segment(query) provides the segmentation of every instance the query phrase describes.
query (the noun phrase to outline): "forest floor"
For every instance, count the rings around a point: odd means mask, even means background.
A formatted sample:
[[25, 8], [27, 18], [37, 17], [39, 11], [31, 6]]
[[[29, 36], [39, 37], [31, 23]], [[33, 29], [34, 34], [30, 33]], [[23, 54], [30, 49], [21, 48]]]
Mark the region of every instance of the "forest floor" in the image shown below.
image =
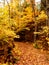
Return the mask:
[[46, 51], [42, 49], [38, 49], [34, 48], [32, 43], [24, 42], [15, 42], [15, 48], [16, 50], [18, 46], [19, 51], [21, 52], [20, 55], [20, 59], [17, 63], [16, 65], [49, 65], [49, 51]]

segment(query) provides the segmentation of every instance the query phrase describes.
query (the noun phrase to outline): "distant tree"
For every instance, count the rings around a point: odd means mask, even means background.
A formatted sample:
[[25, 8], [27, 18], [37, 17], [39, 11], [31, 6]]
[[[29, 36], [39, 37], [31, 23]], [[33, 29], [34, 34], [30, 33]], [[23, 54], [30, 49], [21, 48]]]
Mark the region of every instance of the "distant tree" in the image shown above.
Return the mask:
[[46, 0], [41, 0], [41, 10], [46, 10]]

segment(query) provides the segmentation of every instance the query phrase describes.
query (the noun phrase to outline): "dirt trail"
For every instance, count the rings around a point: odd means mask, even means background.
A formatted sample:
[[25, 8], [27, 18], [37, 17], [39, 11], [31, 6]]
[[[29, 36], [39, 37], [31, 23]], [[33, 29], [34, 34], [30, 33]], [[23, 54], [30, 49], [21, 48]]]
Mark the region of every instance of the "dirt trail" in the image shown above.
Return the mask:
[[18, 47], [21, 52], [21, 56], [20, 59], [16, 65], [49, 65], [49, 52], [47, 55], [46, 51], [42, 51], [33, 47], [32, 43], [28, 43], [20, 42], [22, 43], [18, 42], [17, 41], [16, 46], [18, 43]]

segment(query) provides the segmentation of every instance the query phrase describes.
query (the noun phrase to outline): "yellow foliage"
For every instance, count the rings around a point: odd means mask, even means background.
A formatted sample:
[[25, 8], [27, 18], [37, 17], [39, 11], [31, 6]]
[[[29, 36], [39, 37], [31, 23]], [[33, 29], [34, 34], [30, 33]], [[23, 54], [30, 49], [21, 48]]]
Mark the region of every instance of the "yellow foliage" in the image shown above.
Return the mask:
[[42, 21], [40, 22], [47, 20], [48, 18], [44, 11], [41, 11], [37, 18], [37, 21]]
[[[36, 19], [39, 23], [40, 21], [45, 21], [47, 19], [47, 16], [44, 11], [42, 11], [40, 12], [40, 15], [36, 8], [35, 8], [35, 11], [33, 11], [33, 8], [31, 6], [29, 6], [22, 8], [22, 11], [19, 10], [19, 2], [18, 1], [14, 1], [14, 3], [10, 3], [9, 6], [7, 5], [4, 8], [0, 8], [0, 14], [1, 16], [0, 16], [0, 24], [1, 24], [1, 26], [4, 26], [4, 28], [2, 28], [2, 32], [3, 30], [5, 31], [3, 33], [6, 33], [6, 35], [10, 36], [9, 35], [13, 35], [14, 34], [15, 35], [15, 31], [16, 33], [21, 30], [23, 30], [23, 28], [25, 28], [27, 24], [30, 22], [33, 22], [34, 21], [36, 22]], [[38, 17], [37, 16], [35, 21], [35, 17], [33, 17], [38, 15]], [[11, 7], [9, 8], [9, 7]], [[14, 4], [15, 3], [15, 4]], [[18, 6], [18, 7], [17, 6]], [[21, 7], [20, 7], [21, 8]], [[1, 14], [2, 13], [2, 14]], [[8, 33], [9, 32], [9, 33]]]
[[5, 64], [0, 63], [0, 65], [8, 65], [8, 63], [3, 63]]

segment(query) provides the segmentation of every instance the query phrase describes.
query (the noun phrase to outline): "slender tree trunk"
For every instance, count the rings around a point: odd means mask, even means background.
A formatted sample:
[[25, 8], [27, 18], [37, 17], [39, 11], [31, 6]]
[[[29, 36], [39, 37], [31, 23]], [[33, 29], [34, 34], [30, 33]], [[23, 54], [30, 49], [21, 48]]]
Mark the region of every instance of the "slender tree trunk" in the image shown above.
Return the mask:
[[48, 27], [49, 25], [49, 0], [46, 0], [46, 10], [48, 17]]

